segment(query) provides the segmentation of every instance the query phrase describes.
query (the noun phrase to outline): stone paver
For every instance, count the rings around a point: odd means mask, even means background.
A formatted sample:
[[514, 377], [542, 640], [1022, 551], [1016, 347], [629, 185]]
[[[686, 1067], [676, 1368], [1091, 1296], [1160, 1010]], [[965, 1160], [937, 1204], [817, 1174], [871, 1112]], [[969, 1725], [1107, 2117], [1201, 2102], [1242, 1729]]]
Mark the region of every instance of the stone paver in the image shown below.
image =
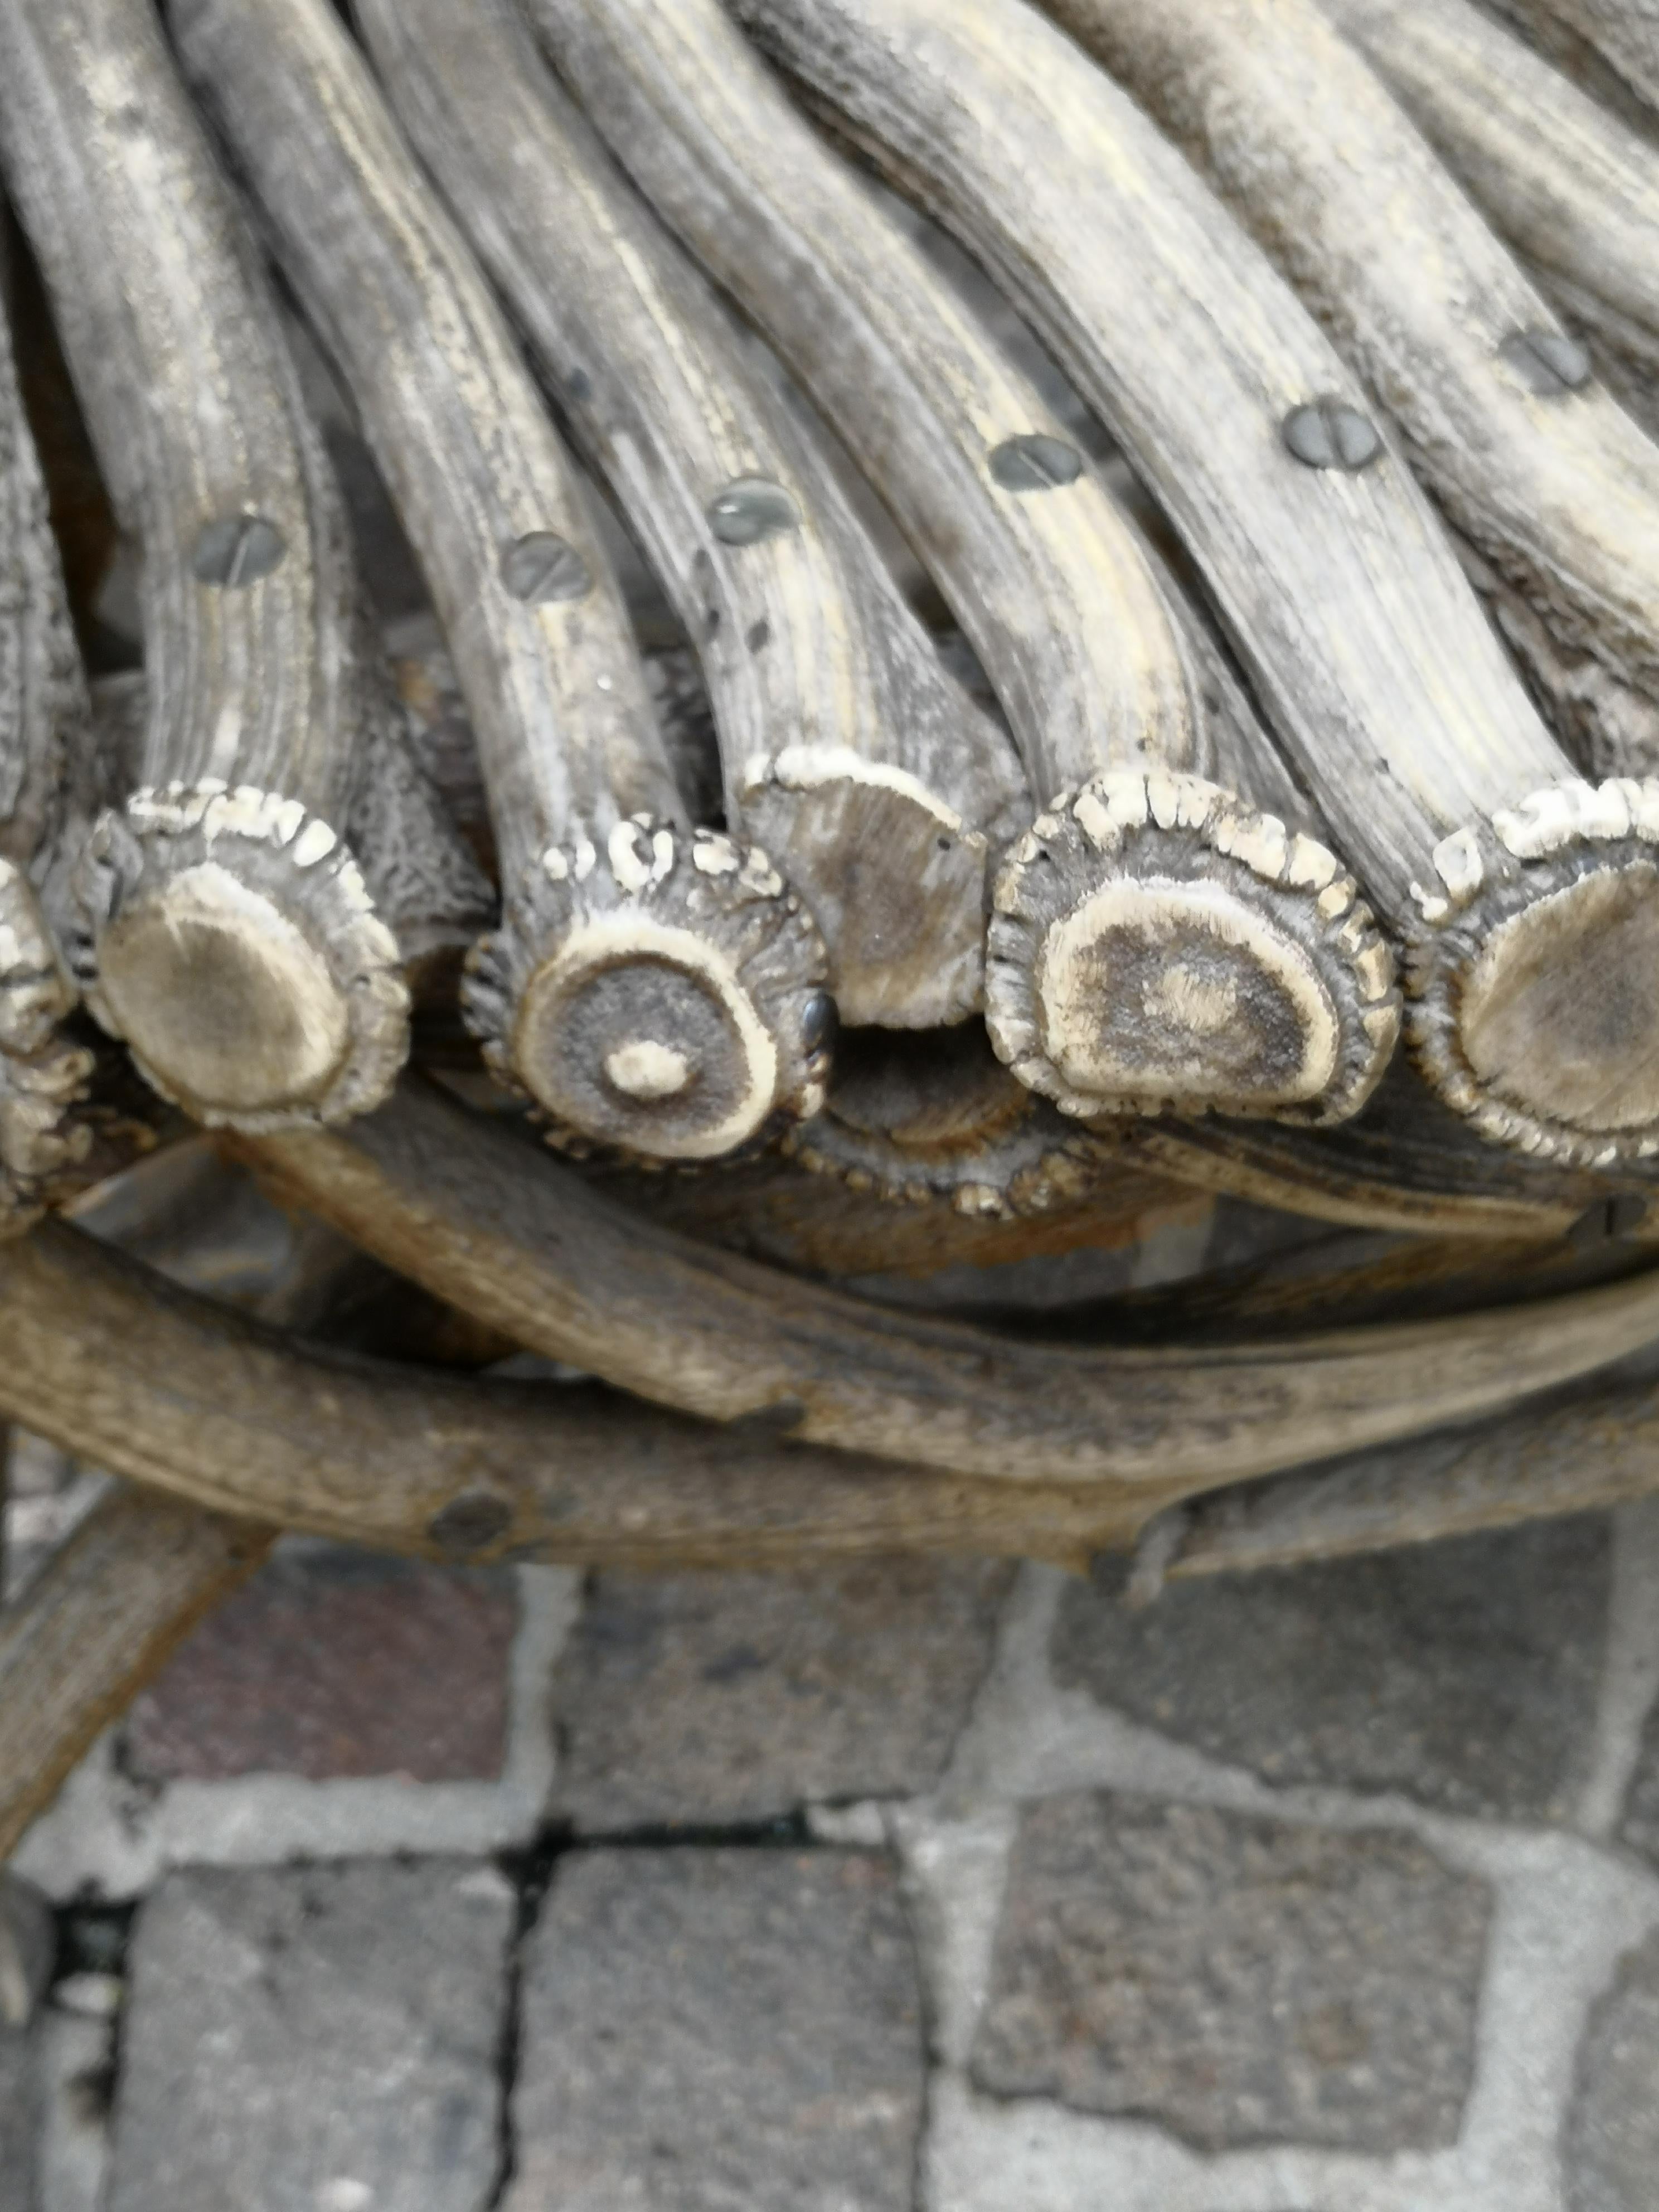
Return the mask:
[[1579, 2057], [1576, 2094], [1565, 2135], [1563, 2158], [1569, 2212], [1652, 2212], [1659, 2203], [1659, 1935], [1623, 1959], [1615, 1981], [1593, 2014]]
[[505, 2212], [908, 2212], [923, 2093], [921, 2003], [915, 1960], [890, 1865], [869, 1854], [684, 1848], [585, 1851], [562, 1861], [525, 1960], [520, 2075], [513, 2105], [518, 2170]]
[[1569, 1811], [1591, 1747], [1603, 1656], [1610, 1573], [1607, 1522], [1588, 1516], [1360, 1559], [1168, 1587], [1152, 1607], [1135, 1612], [1121, 1602], [1127, 1570], [1113, 1560], [1066, 1595], [1051, 1650], [1054, 1677], [1145, 1723], [1280, 1784], [1333, 1783], [1364, 1791], [1397, 1790], [1446, 1811], [1520, 1820], [1558, 1820]]
[[417, 1565], [343, 1547], [305, 1546], [283, 1553], [198, 1630], [157, 1682], [135, 1703], [127, 1725], [125, 1765], [140, 1780], [221, 1779], [265, 1771], [319, 1780], [347, 1776], [400, 1775], [422, 1783], [493, 1778], [501, 1771], [507, 1746], [508, 1663], [517, 1613], [512, 1573]]
[[1090, 1792], [1051, 1799], [1028, 1811], [1020, 1826], [995, 1953], [993, 1987], [971, 2059], [977, 2085], [998, 2096], [1051, 2095], [1083, 2112], [1148, 2116], [1203, 2148], [1280, 2140], [1379, 2152], [1454, 2141], [1472, 2072], [1475, 2013], [1490, 1905], [1483, 1883], [1445, 1869], [1415, 1839], [1396, 1832], [1345, 1833], [1193, 1806]]
[[939, 1778], [988, 1666], [1008, 1570], [997, 1565], [895, 1560], [863, 1563], [835, 1571], [771, 1576], [599, 1577], [555, 1676], [555, 1704], [562, 1758], [556, 1805], [589, 1832], [660, 1823], [728, 1822], [774, 1817], [810, 1801], [891, 1796], [928, 1789]]
[[506, 1996], [506, 1951], [516, 1911], [511, 1888], [487, 1865], [380, 1862], [248, 1872], [203, 1869], [172, 1875], [144, 1905], [136, 1924], [115, 2130], [110, 2212], [483, 2212], [498, 2166], [498, 2063]]

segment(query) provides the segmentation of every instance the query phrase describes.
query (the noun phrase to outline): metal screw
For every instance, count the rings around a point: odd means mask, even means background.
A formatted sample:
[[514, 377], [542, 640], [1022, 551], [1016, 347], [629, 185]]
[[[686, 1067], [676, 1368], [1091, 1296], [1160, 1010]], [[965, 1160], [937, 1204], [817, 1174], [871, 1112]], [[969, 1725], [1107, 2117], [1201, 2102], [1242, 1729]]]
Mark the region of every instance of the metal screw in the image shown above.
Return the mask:
[[1567, 1242], [1576, 1249], [1593, 1248], [1607, 1240], [1626, 1237], [1642, 1224], [1647, 1216], [1648, 1202], [1638, 1194], [1629, 1193], [1592, 1203], [1576, 1220], [1567, 1233]]
[[479, 1490], [463, 1492], [440, 1510], [428, 1525], [428, 1536], [445, 1551], [471, 1552], [483, 1547], [504, 1534], [513, 1522], [512, 1510], [506, 1501], [491, 1492]]
[[1083, 471], [1082, 457], [1073, 446], [1046, 434], [1028, 434], [1010, 438], [993, 448], [989, 456], [990, 474], [1000, 487], [1015, 492], [1029, 492], [1060, 487], [1075, 481]]
[[1323, 399], [1291, 409], [1281, 424], [1281, 439], [1289, 453], [1309, 467], [1359, 472], [1382, 453], [1382, 442], [1376, 428], [1367, 416], [1341, 400]]
[[1503, 340], [1498, 349], [1501, 358], [1519, 374], [1532, 392], [1544, 397], [1581, 388], [1591, 380], [1593, 366], [1588, 349], [1578, 341], [1548, 328], [1532, 327], [1513, 332]]
[[817, 991], [808, 1000], [801, 1016], [800, 1035], [803, 1051], [809, 1058], [828, 1048], [834, 1043], [839, 1024], [838, 1009], [832, 996], [826, 991]]
[[257, 514], [237, 514], [207, 523], [198, 534], [191, 556], [192, 573], [202, 584], [228, 590], [244, 588], [273, 572], [283, 560], [287, 548], [281, 533], [269, 520]]
[[499, 568], [503, 585], [513, 598], [533, 605], [581, 599], [592, 590], [593, 579], [588, 563], [579, 550], [556, 533], [533, 531], [504, 549]]
[[749, 546], [799, 527], [800, 515], [795, 502], [785, 488], [763, 477], [744, 477], [732, 481], [709, 503], [706, 515], [714, 536], [724, 544], [734, 546]]

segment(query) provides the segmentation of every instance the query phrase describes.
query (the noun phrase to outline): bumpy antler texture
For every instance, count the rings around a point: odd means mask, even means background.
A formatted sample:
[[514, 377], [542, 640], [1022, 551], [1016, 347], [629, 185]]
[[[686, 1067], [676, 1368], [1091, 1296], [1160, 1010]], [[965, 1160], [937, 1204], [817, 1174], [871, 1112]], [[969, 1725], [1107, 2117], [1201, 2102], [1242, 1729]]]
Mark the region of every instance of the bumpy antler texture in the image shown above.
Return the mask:
[[395, 128], [362, 59], [325, 0], [179, 0], [171, 16], [185, 69], [216, 113], [276, 234], [283, 261], [352, 388], [369, 439], [424, 567], [471, 706], [485, 769], [503, 880], [503, 926], [473, 957], [467, 1004], [492, 1066], [574, 1132], [667, 1158], [712, 1158], [817, 1102], [825, 1066], [824, 950], [813, 923], [762, 851], [689, 826], [653, 712], [622, 597], [579, 483], [489, 289]]

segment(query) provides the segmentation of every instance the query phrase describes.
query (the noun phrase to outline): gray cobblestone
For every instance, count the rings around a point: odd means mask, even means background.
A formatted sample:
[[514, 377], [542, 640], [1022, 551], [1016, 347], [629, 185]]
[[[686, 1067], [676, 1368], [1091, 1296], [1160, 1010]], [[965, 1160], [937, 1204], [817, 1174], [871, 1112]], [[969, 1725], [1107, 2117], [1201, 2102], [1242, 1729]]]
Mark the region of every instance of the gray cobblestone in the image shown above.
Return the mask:
[[1571, 1809], [1592, 1747], [1611, 1580], [1607, 1524], [1598, 1516], [1416, 1547], [1370, 1558], [1169, 1587], [1151, 1607], [1133, 1612], [1121, 1601], [1127, 1570], [1114, 1560], [1066, 1593], [1051, 1652], [1055, 1677], [1142, 1723], [1254, 1771], [1274, 1784], [1332, 1783], [1369, 1792], [1398, 1790], [1445, 1811], [1519, 1820], [1559, 1820]]
[[922, 2101], [922, 2033], [915, 1960], [890, 1865], [864, 1853], [681, 1849], [586, 1851], [563, 1861], [525, 1961], [520, 2072], [513, 2106], [518, 2172], [505, 2212], [908, 2212]]
[[1399, 1832], [1344, 1833], [1193, 1806], [1097, 1793], [1054, 1798], [1026, 1812], [1016, 1844], [987, 2006], [971, 2059], [975, 2081], [996, 2096], [1051, 2096], [1082, 2112], [1151, 2117], [1200, 2148], [1284, 2141], [1382, 2153], [1453, 2142], [1472, 2075], [1475, 2014], [1490, 1905], [1483, 1883], [1446, 1869], [1418, 1841]]
[[1615, 1981], [1593, 2014], [1579, 2057], [1577, 2090], [1563, 2144], [1568, 2212], [1652, 2212], [1659, 2203], [1659, 1935], [1624, 1959]]
[[556, 1804], [589, 1832], [666, 1822], [731, 1822], [779, 1815], [812, 1800], [865, 1798], [927, 1790], [939, 1778], [990, 1658], [997, 1611], [1010, 1571], [999, 1565], [889, 1560], [807, 1575], [599, 1576], [555, 1675], [555, 1709], [562, 1754]]
[[110, 2212], [483, 2212], [499, 2160], [497, 2054], [506, 1988], [505, 1953], [514, 1911], [512, 1891], [492, 1868], [459, 1862], [361, 1863], [258, 1871], [196, 1870], [171, 1876], [142, 1910], [136, 1926], [112, 2160]]

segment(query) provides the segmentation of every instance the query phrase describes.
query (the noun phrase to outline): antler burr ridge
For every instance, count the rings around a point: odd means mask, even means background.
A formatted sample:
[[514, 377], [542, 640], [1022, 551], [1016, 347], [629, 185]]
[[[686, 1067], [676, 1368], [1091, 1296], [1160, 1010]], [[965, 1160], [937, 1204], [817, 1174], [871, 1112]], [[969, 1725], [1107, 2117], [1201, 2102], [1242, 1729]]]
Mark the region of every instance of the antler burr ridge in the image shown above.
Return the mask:
[[1523, 692], [1431, 509], [1374, 419], [1368, 396], [1287, 287], [1142, 112], [1060, 32], [1018, 0], [963, 0], [946, 12], [909, 0], [739, 0], [738, 12], [908, 188], [921, 193], [1002, 281], [1107, 421], [1191, 550], [1273, 724], [1377, 906], [1407, 939], [1408, 1036], [1431, 1082], [1490, 1139], [1589, 1164], [1659, 1151], [1659, 1069], [1649, 1043], [1659, 1009], [1653, 946], [1659, 939], [1659, 787], [1638, 781], [1582, 782]]
[[503, 924], [471, 957], [465, 1004], [494, 1071], [527, 1091], [562, 1128], [664, 1158], [710, 1158], [820, 1100], [831, 1023], [822, 939], [762, 851], [686, 823], [621, 596], [579, 483], [485, 283], [397, 131], [366, 66], [325, 0], [183, 0], [170, 18], [185, 70], [217, 118], [276, 234], [282, 259], [355, 396], [367, 435], [425, 569], [478, 735], [503, 879]]
[[361, 1112], [383, 1098], [407, 1052], [407, 999], [396, 951], [340, 835], [358, 714], [353, 585], [337, 495], [302, 405], [251, 244], [143, 0], [20, 0], [0, 15], [0, 143], [12, 192], [42, 265], [68, 360], [119, 520], [141, 550], [149, 709], [137, 791], [100, 819], [85, 850], [78, 883], [83, 937], [74, 955], [90, 1005], [158, 1089], [205, 1121], [254, 1127]]
[[1337, 860], [1320, 842], [1251, 802], [1284, 785], [1274, 762], [1234, 757], [1239, 783], [1223, 789], [1212, 728], [1180, 622], [1141, 543], [1074, 443], [864, 185], [809, 128], [713, 0], [535, 0], [531, 12], [555, 61], [648, 198], [773, 340], [876, 484], [951, 604], [1006, 711], [1041, 811], [999, 871], [988, 953], [986, 1018], [996, 1048], [1023, 1081], [1077, 1115], [1174, 1107], [1336, 1120], [1362, 1103], [1394, 1044], [1399, 1018], [1389, 956]]
[[509, 1], [375, 3], [357, 9], [359, 26], [393, 107], [523, 331], [585, 453], [606, 479], [702, 653], [722, 749], [728, 823], [760, 842], [811, 907], [829, 941], [836, 1000], [844, 1022], [913, 1027], [956, 1021], [981, 1002], [987, 840], [1002, 843], [1028, 818], [1024, 780], [1004, 734], [951, 678], [803, 428], [738, 345], [722, 302], [651, 217], [542, 62]]

